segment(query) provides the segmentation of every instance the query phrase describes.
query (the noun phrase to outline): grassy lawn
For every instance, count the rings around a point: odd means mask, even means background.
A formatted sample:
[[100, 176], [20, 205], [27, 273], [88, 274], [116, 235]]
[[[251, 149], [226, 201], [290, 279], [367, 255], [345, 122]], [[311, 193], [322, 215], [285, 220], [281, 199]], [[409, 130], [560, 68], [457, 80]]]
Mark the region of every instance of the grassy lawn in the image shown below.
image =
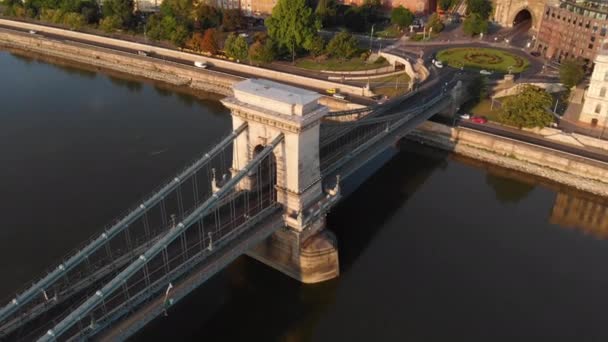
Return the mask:
[[346, 71], [350, 71], [369, 70], [387, 66], [390, 64], [385, 60], [381, 59], [380, 61], [373, 63], [366, 63], [358, 57], [355, 57], [349, 60], [342, 60], [333, 57], [323, 61], [315, 61], [314, 59], [307, 57], [308, 58], [303, 58], [296, 61], [296, 66], [302, 68], [312, 70]]
[[401, 34], [399, 27], [395, 25], [391, 25], [385, 29], [374, 33], [374, 36], [384, 38], [396, 38], [400, 36]]
[[437, 59], [453, 67], [459, 68], [463, 66], [481, 69], [492, 70], [505, 73], [509, 71], [509, 67], [512, 67], [512, 72], [517, 73], [521, 72], [529, 66], [529, 61], [525, 58], [500, 50], [489, 48], [453, 48], [440, 51], [437, 55]]
[[491, 108], [491, 99], [485, 99], [479, 102], [468, 102], [463, 105], [461, 112], [470, 114], [478, 116], [484, 116], [490, 121], [498, 122], [498, 112], [497, 107], [500, 107], [496, 103], [493, 111]]
[[372, 90], [376, 94], [381, 95], [385, 95], [389, 97], [397, 96], [405, 93], [409, 88], [409, 84], [410, 78], [406, 73], [393, 76], [389, 76], [370, 80], [370, 86]]

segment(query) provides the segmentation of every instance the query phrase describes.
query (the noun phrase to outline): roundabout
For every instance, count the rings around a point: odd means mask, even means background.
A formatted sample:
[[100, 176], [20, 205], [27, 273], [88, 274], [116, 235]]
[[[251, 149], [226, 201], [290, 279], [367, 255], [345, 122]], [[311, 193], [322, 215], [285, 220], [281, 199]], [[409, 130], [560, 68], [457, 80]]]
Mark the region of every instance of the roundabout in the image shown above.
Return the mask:
[[509, 72], [514, 73], [519, 73], [527, 69], [530, 64], [529, 60], [525, 58], [506, 51], [492, 48], [476, 47], [459, 47], [457, 48], [449, 48], [438, 52], [436, 58], [443, 63], [456, 68], [472, 68], [488, 70], [505, 73]]

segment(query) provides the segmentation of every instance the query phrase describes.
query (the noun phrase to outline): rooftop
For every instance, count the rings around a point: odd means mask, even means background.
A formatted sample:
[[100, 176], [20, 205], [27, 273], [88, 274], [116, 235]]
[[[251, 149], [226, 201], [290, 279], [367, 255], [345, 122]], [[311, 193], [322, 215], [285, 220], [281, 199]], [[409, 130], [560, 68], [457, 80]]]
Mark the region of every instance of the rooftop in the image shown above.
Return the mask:
[[283, 84], [263, 79], [257, 79], [249, 79], [238, 83], [233, 86], [234, 89], [261, 97], [277, 101], [288, 104], [297, 105], [305, 105], [312, 102], [316, 102], [320, 96], [318, 93], [311, 91]]

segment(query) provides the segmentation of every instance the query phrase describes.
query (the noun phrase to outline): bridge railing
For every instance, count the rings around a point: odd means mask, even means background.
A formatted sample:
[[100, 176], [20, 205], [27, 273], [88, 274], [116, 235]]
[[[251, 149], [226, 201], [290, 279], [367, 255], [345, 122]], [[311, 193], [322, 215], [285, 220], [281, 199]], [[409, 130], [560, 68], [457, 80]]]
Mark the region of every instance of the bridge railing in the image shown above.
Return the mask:
[[232, 141], [248, 127], [244, 124], [192, 164], [123, 217], [117, 221], [68, 258], [64, 259], [59, 265], [40, 280], [18, 294], [0, 310], [0, 337], [5, 336], [25, 324], [104, 277], [117, 272], [136, 256], [135, 252], [149, 245], [171, 226], [171, 213], [176, 213], [175, 220], [181, 220], [189, 209], [197, 206], [203, 198], [210, 197], [213, 179], [212, 168], [227, 170], [231, 157], [231, 153]]
[[[137, 302], [132, 298], [146, 298], [155, 295], [156, 284], [168, 285], [167, 281], [173, 281], [178, 276], [181, 266], [203, 253], [204, 246], [213, 251], [213, 243], [233, 236], [230, 232], [234, 231], [241, 222], [245, 223], [272, 206], [276, 204], [276, 194], [273, 182], [265, 182], [260, 178], [258, 184], [266, 184], [266, 190], [260, 188], [252, 192], [246, 191], [240, 204], [233, 201], [225, 202], [224, 198], [238, 190], [238, 186], [243, 179], [254, 174], [262, 178], [263, 171], [257, 169], [264, 160], [270, 163], [271, 158], [267, 158], [285, 137], [280, 134], [241, 170], [210, 197], [117, 275], [41, 337], [39, 341], [49, 341], [57, 338], [76, 337], [98, 332], [125, 312], [123, 308], [133, 309]], [[188, 253], [190, 243], [197, 248], [199, 252], [192, 256]], [[232, 228], [223, 229], [222, 221]], [[213, 227], [211, 232], [203, 230], [210, 225]], [[182, 262], [172, 264], [171, 260], [182, 260]], [[206, 232], [209, 238], [208, 242], [204, 238]], [[268, 174], [273, 174], [271, 166]], [[160, 275], [155, 279], [150, 275]], [[256, 203], [249, 203], [251, 198]]]

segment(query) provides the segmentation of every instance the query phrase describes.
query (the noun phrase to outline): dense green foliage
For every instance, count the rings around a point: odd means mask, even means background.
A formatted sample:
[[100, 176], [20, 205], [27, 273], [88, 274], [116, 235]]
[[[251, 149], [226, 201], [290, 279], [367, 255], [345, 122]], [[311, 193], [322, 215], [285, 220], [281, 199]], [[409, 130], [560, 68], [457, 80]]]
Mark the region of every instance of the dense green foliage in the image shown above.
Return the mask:
[[395, 24], [401, 28], [405, 28], [411, 25], [414, 19], [414, 16], [412, 12], [402, 6], [398, 6], [400, 7], [394, 8], [391, 12], [391, 23]]
[[351, 34], [347, 32], [340, 32], [331, 39], [327, 45], [326, 52], [335, 57], [342, 59], [350, 59], [359, 51], [358, 47], [358, 43], [355, 37]]
[[488, 80], [486, 76], [480, 75], [472, 82], [471, 82], [467, 89], [469, 93], [475, 100], [480, 101], [484, 99], [488, 96]]
[[269, 63], [273, 61], [275, 57], [275, 51], [272, 40], [266, 38], [266, 42], [258, 41], [254, 42], [249, 49], [249, 57], [251, 61], [257, 64], [264, 64]]
[[438, 5], [441, 10], [446, 11], [457, 3], [457, 0], [439, 0]]
[[475, 13], [471, 13], [465, 20], [463, 24], [463, 30], [465, 34], [472, 36], [482, 33], [487, 33], [488, 29], [488, 21], [482, 18], [479, 14]]
[[269, 37], [278, 44], [279, 48], [285, 49], [291, 52], [293, 60], [295, 58], [296, 51], [302, 49], [309, 49], [318, 31], [321, 27], [321, 23], [315, 15], [310, 7], [306, 4], [305, 0], [279, 0], [272, 10], [272, 15], [266, 19], [265, 24], [267, 28]]
[[466, 0], [467, 6], [467, 12], [470, 14], [475, 13], [480, 15], [482, 19], [487, 20], [492, 12], [492, 3], [488, 0]]
[[579, 84], [583, 80], [584, 76], [584, 71], [583, 64], [580, 60], [570, 58], [563, 61], [562, 62], [559, 69], [559, 74], [561, 83], [570, 88]]
[[498, 118], [500, 122], [522, 128], [545, 127], [551, 124], [554, 120], [552, 115], [548, 110], [552, 102], [552, 98], [544, 89], [530, 85], [525, 85], [522, 91], [517, 95], [510, 97], [503, 101], [502, 106]]
[[426, 26], [430, 28], [432, 28], [432, 32], [435, 33], [439, 33], [443, 30], [444, 26], [440, 19], [438, 14], [437, 13], [433, 13], [429, 18], [427, 23]]
[[245, 38], [241, 36], [238, 36], [233, 33], [228, 35], [224, 44], [224, 52], [227, 56], [232, 58], [238, 61], [242, 61], [247, 59], [248, 55], [249, 47], [247, 42]]
[[315, 12], [316, 16], [322, 21], [323, 25], [333, 24], [335, 17], [337, 13], [337, 5], [335, 0], [319, 0]]

